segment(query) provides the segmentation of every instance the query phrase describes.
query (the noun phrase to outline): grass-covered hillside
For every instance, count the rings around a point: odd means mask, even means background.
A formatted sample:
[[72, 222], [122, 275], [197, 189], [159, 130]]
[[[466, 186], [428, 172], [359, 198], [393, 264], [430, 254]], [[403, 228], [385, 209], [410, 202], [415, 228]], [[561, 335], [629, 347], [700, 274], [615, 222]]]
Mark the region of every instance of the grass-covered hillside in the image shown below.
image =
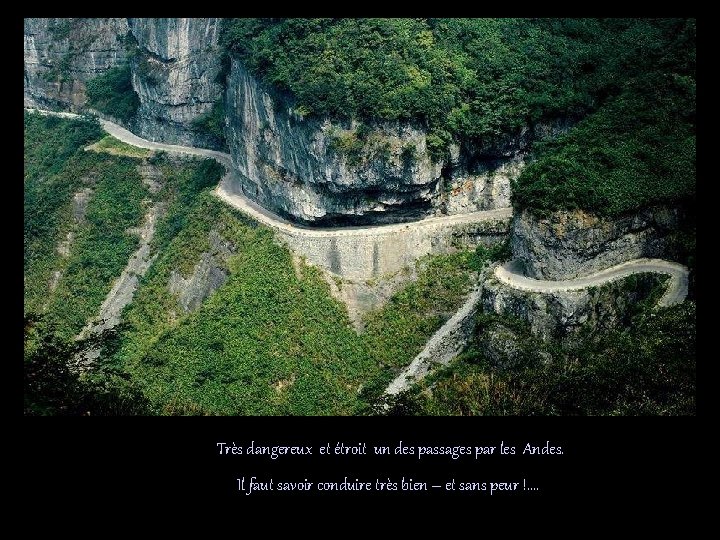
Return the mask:
[[499, 319], [505, 326], [513, 329], [520, 338], [518, 363], [510, 368], [498, 369], [479, 346], [482, 333], [498, 317], [481, 317], [477, 343], [469, 348], [454, 364], [433, 376], [403, 397], [391, 414], [436, 415], [694, 415], [696, 411], [696, 313], [694, 301], [687, 302], [655, 312], [648, 309], [642, 311], [628, 328], [615, 330], [588, 340], [580, 347], [570, 347], [557, 343], [544, 343], [533, 337], [517, 322]]
[[24, 227], [24, 256], [25, 316], [42, 314], [46, 321], [52, 321], [63, 336], [68, 338], [78, 333], [88, 319], [97, 313], [114, 280], [124, 268], [131, 253], [136, 249], [138, 238], [126, 230], [140, 224], [144, 211], [143, 199], [149, 195], [136, 169], [137, 159], [83, 150], [85, 146], [103, 138], [103, 132], [96, 121], [70, 120], [25, 113]]
[[[380, 391], [392, 376], [392, 368], [401, 366], [422, 348], [426, 340], [444, 319], [438, 315], [453, 311], [468, 288], [473, 253], [432, 260], [416, 281], [399, 294], [387, 308], [370, 316], [366, 333], [359, 336], [350, 324], [344, 306], [330, 297], [328, 286], [316, 269], [304, 265], [294, 268], [289, 251], [275, 242], [272, 233], [229, 208], [205, 191], [198, 195], [185, 226], [161, 255], [143, 283], [132, 306], [127, 311], [128, 328], [115, 359], [140, 383], [159, 413], [228, 414], [351, 414], [361, 411], [371, 393]], [[209, 249], [208, 238], [212, 230], [234, 245], [238, 253], [228, 260], [229, 279], [196, 311], [185, 315], [167, 286], [172, 271], [178, 268], [190, 275], [202, 252]], [[442, 296], [442, 304], [411, 300], [431, 294]]]
[[526, 168], [513, 186], [513, 204], [517, 209], [528, 208], [538, 214], [559, 210], [590, 210], [600, 215], [617, 216], [654, 204], [678, 204], [691, 205], [695, 195], [696, 177], [695, 79], [689, 76], [671, 72], [652, 74], [633, 82], [618, 96], [609, 99], [600, 109], [557, 140], [539, 144], [536, 149], [537, 160]]
[[[271, 231], [226, 206], [210, 193], [222, 175], [222, 169], [212, 160], [174, 160], [160, 155], [137, 157], [115, 155], [130, 150], [103, 136], [96, 123], [27, 115], [26, 120], [25, 312], [26, 412], [32, 414], [351, 414], [364, 412], [398, 370], [423, 348], [426, 341], [460, 304], [472, 283], [471, 276], [493, 255], [483, 250], [431, 258], [418, 262], [417, 279], [400, 290], [383, 309], [368, 315], [361, 336], [351, 326], [344, 306], [330, 296], [328, 285], [318, 271], [299, 262], [294, 265], [289, 251], [276, 242]], [[155, 259], [123, 315], [123, 324], [100, 341], [103, 352], [94, 372], [79, 378], [68, 371], [65, 364], [75, 352], [73, 337], [94, 315], [137, 244], [137, 237], [126, 230], [138, 225], [146, 206], [161, 201], [164, 209], [151, 244]], [[169, 285], [174, 275], [189, 277], [204, 255], [214, 252], [213, 236], [231, 247], [232, 255], [220, 263], [229, 278], [194, 311], [185, 311]], [[151, 193], [142, 181], [137, 167], [150, 165], [158, 172], [159, 189]], [[74, 193], [89, 188], [86, 214], [81, 220], [75, 219]], [[66, 256], [56, 250], [70, 231], [74, 231]], [[51, 285], [56, 270], [62, 271], [57, 285]], [[93, 148], [102, 152], [82, 150], [95, 141]]]

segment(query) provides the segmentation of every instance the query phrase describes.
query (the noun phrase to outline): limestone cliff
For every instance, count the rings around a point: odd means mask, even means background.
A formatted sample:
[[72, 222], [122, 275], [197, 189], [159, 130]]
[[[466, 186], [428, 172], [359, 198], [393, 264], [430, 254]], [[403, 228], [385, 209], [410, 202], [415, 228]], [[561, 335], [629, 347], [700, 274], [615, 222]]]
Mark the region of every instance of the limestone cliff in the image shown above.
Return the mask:
[[482, 311], [510, 317], [528, 324], [531, 334], [545, 340], [551, 339], [564, 340], [581, 336], [581, 332], [590, 332], [618, 327], [627, 323], [632, 312], [636, 309], [639, 302], [650, 299], [652, 293], [655, 301], [663, 287], [657, 286], [668, 278], [657, 274], [638, 274], [598, 287], [593, 287], [578, 291], [567, 291], [548, 293], [536, 293], [523, 291], [509, 287], [499, 282], [490, 269], [483, 283], [481, 298]]
[[[680, 210], [657, 207], [614, 219], [607, 218], [579, 211], [560, 211], [541, 219], [526, 210], [515, 214], [511, 230], [512, 257], [528, 277], [554, 281], [585, 276], [630, 260], [643, 257], [667, 257], [673, 234], [682, 218]], [[482, 311], [486, 314], [495, 314], [510, 318], [526, 326], [531, 334], [541, 341], [583, 339], [584, 333], [606, 330], [627, 324], [637, 305], [659, 290], [656, 286], [667, 277], [656, 274], [639, 274], [597, 287], [577, 291], [527, 292], [501, 283], [490, 269], [486, 274], [481, 297]], [[501, 324], [488, 328], [482, 340], [483, 346], [498, 367], [510, 365], [521, 355], [512, 349], [518, 338]]]
[[584, 276], [629, 260], [642, 257], [663, 258], [666, 252], [671, 233], [676, 229], [681, 215], [678, 209], [656, 207], [615, 219], [605, 218], [579, 211], [571, 212], [556, 212], [545, 218], [539, 218], [526, 211], [516, 214], [513, 224], [511, 239], [513, 257], [523, 264], [527, 276], [539, 279], [559, 280]]
[[196, 128], [194, 123], [204, 115], [210, 112], [215, 102], [222, 98], [223, 82], [217, 79], [221, 69], [221, 52], [218, 45], [220, 18], [139, 18], [128, 20], [130, 30], [137, 43], [137, 51], [132, 60], [132, 84], [140, 99], [140, 105], [134, 123], [135, 132], [150, 140], [194, 146], [217, 148], [221, 143], [217, 138]]
[[562, 122], [527, 128], [491, 147], [476, 148], [471, 145], [453, 145], [449, 161], [433, 161], [428, 150], [426, 132], [421, 126], [402, 122], [362, 123], [332, 121], [325, 118], [307, 118], [292, 108], [292, 102], [265, 89], [237, 60], [232, 60], [226, 97], [227, 137], [234, 165], [239, 173], [243, 192], [264, 206], [297, 221], [323, 225], [400, 222], [414, 220], [426, 215], [456, 214], [510, 207], [510, 183], [522, 170], [532, 141], [564, 130], [568, 127]]
[[117, 18], [84, 19], [76, 18], [29, 18], [24, 20], [24, 98], [25, 106], [66, 109], [74, 111], [80, 110], [86, 103], [85, 86], [87, 81], [126, 61], [125, 41], [128, 30], [127, 19]]
[[[301, 221], [326, 224], [347, 221], [350, 216], [356, 221], [401, 221], [405, 218], [411, 219], [430, 212], [442, 165], [432, 163], [426, 149], [426, 134], [420, 129], [407, 124], [384, 124], [372, 126], [366, 136], [358, 133], [358, 123], [339, 124], [328, 120], [304, 118], [272, 96], [237, 61], [233, 60], [229, 77], [226, 104], [228, 123], [227, 138], [234, 164], [240, 174], [243, 191], [263, 205], [281, 214]], [[402, 160], [403, 146], [412, 147], [413, 159]]]
[[222, 99], [223, 85], [219, 76], [221, 69], [221, 52], [218, 45], [220, 18], [63, 19], [29, 18], [24, 21], [24, 56], [25, 60], [24, 105], [75, 111], [80, 111], [87, 105], [86, 82], [114, 67], [130, 63], [133, 88], [141, 103], [136, 115], [127, 125], [134, 131], [151, 140], [216, 148], [222, 146], [219, 138], [197, 128], [196, 121], [210, 112], [214, 104]]

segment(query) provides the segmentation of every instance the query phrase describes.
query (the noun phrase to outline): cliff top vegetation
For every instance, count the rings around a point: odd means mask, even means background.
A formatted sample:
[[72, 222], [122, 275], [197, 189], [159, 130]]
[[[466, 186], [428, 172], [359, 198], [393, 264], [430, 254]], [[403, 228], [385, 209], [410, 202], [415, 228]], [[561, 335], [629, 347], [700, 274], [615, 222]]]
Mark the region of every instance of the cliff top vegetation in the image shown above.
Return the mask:
[[541, 146], [538, 161], [526, 170], [514, 187], [514, 204], [541, 212], [577, 208], [614, 215], [652, 204], [693, 197], [695, 182], [695, 20], [688, 19], [232, 19], [225, 22], [222, 39], [227, 50], [278, 94], [288, 96], [300, 114], [369, 120], [402, 120], [418, 122], [428, 129], [428, 147], [437, 159], [445, 157], [450, 141], [461, 142], [471, 153], [478, 153], [529, 125], [554, 119], [585, 120], [556, 142]]

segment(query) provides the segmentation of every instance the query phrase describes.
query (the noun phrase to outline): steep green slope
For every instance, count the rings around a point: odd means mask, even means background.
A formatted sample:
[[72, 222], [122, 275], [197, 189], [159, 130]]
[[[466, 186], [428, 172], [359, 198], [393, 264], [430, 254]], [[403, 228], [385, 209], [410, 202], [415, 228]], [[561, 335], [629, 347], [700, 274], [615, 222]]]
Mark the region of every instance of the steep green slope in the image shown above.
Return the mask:
[[[125, 157], [82, 151], [85, 144], [103, 137], [97, 122], [61, 119], [25, 113], [25, 124], [24, 240], [25, 316], [43, 314], [46, 320], [52, 320], [61, 334], [66, 337], [76, 334], [90, 317], [96, 314], [113, 281], [120, 273], [138, 242], [137, 236], [127, 232], [128, 228], [138, 226], [144, 213], [142, 200], [149, 194], [136, 169], [138, 160]], [[73, 195], [82, 191], [86, 192], [87, 201], [85, 210], [73, 209]], [[67, 255], [60, 254], [59, 247], [64, 242]], [[59, 279], [52, 275], [59, 271]]]
[[597, 214], [616, 216], [654, 204], [671, 203], [687, 203], [694, 199], [696, 183], [695, 82], [692, 77], [671, 73], [651, 75], [630, 85], [621, 95], [608, 101], [602, 108], [557, 140], [538, 145], [536, 161], [528, 166], [513, 185], [513, 204], [517, 209], [528, 208], [539, 214], [556, 210], [589, 210]]
[[78, 176], [73, 173], [75, 160], [68, 161], [82, 146], [101, 137], [101, 129], [98, 123], [64, 121], [51, 117], [43, 117], [26, 113], [24, 119], [25, 146], [24, 177], [24, 263], [26, 311], [38, 310], [43, 297], [46, 293], [56, 255], [55, 249], [69, 221], [69, 203], [74, 191], [78, 186]]
[[[405, 365], [462, 301], [472, 282], [471, 276], [490, 255], [482, 250], [432, 258], [418, 262], [418, 278], [396, 294], [385, 309], [367, 316], [365, 333], [359, 336], [349, 323], [344, 306], [332, 298], [318, 270], [292, 262], [289, 251], [275, 241], [272, 232], [221, 203], [209, 192], [224, 172], [213, 160], [176, 160], [157, 155], [142, 159], [83, 151], [85, 145], [104, 137], [96, 123], [26, 115], [26, 218], [25, 227], [26, 413], [31, 414], [349, 414], [362, 412], [401, 366]], [[96, 311], [138, 242], [126, 229], [136, 226], [150, 203], [162, 203], [164, 209], [150, 248], [158, 255], [123, 315], [124, 324], [100, 343], [104, 349], [94, 372], [78, 380], [64, 365], [77, 350], [72, 338]], [[195, 311], [186, 314], [169, 288], [172, 274], [190, 275], [203, 253], [212, 252], [211, 232], [231, 244], [235, 254], [222, 264], [230, 278]], [[155, 168], [160, 189], [151, 194], [141, 180], [137, 165]], [[78, 218], [72, 195], [87, 187], [87, 210]], [[55, 249], [69, 231], [73, 233], [66, 257]], [[50, 281], [55, 270], [62, 272], [51, 292]]]
[[[367, 331], [360, 337], [350, 325], [344, 306], [330, 297], [329, 288], [317, 270], [302, 264], [294, 268], [289, 251], [274, 241], [272, 232], [217, 201], [207, 190], [197, 196], [183, 228], [168, 245], [144, 279], [134, 301], [125, 313], [128, 326], [114, 360], [137, 380], [160, 414], [352, 414], [361, 410], [393, 376], [394, 369], [408, 362], [459, 303], [470, 286], [470, 273], [485, 260], [470, 252], [433, 259], [420, 265], [419, 279], [399, 292], [385, 309], [368, 316]], [[230, 278], [195, 311], [186, 315], [167, 285], [174, 270], [189, 276], [203, 252], [213, 251], [208, 240], [212, 231], [235, 246], [236, 253], [225, 265]], [[442, 296], [442, 303], [432, 302]]]
[[609, 332], [587, 340], [580, 349], [556, 343], [544, 343], [532, 337], [522, 325], [511, 320], [494, 317], [480, 317], [480, 331], [499, 319], [506, 327], [512, 328], [521, 339], [518, 346], [522, 359], [516, 366], [501, 370], [493, 367], [481, 348], [471, 347], [455, 363], [403, 397], [393, 413], [419, 415], [694, 415], [696, 410], [696, 311], [694, 302], [689, 301], [656, 311], [644, 307], [635, 317], [630, 327]]
[[[349, 325], [342, 307], [330, 298], [326, 286], [315, 271], [305, 268], [301, 279], [296, 276], [287, 250], [274, 243], [272, 232], [240, 217], [206, 192], [199, 197], [189, 223], [169, 245], [143, 284], [127, 314], [130, 330], [120, 355], [134, 377], [142, 383], [148, 396], [165, 413], [192, 412], [215, 414], [334, 414], [350, 412], [359, 381], [373, 368], [371, 359], [360, 352], [361, 344]], [[211, 228], [236, 246], [238, 254], [229, 261], [230, 278], [194, 312], [186, 316], [167, 286], [172, 269], [182, 268], [189, 273], [203, 250], [209, 249], [208, 238]]]

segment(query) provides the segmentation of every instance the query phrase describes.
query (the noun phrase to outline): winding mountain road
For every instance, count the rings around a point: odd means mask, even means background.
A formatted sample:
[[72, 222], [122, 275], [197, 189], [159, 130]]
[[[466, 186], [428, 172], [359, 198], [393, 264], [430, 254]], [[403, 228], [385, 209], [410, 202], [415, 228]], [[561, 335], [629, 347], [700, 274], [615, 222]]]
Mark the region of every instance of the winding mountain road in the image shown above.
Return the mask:
[[[106, 132], [122, 142], [141, 148], [178, 154], [190, 155], [215, 159], [226, 168], [226, 174], [213, 192], [223, 201], [267, 226], [290, 233], [296, 236], [321, 237], [361, 236], [390, 234], [410, 227], [414, 228], [439, 224], [458, 224], [507, 219], [512, 216], [512, 207], [447, 216], [433, 216], [409, 223], [402, 223], [368, 226], [328, 227], [309, 227], [294, 223], [257, 204], [238, 190], [239, 183], [233, 181], [234, 168], [229, 154], [213, 150], [154, 142], [142, 138], [113, 122], [99, 118], [100, 123]], [[67, 118], [82, 118], [78, 114], [27, 108], [30, 112]]]
[[689, 269], [681, 264], [660, 259], [652, 259], [642, 258], [628, 261], [587, 276], [566, 280], [553, 281], [533, 279], [523, 275], [520, 266], [514, 261], [497, 266], [494, 273], [498, 280], [513, 288], [527, 291], [544, 293], [566, 291], [574, 291], [605, 284], [638, 273], [660, 273], [670, 276], [670, 281], [664, 294], [658, 302], [658, 306], [668, 306], [682, 302], [687, 297]]
[[[586, 276], [568, 280], [551, 281], [534, 279], [523, 275], [521, 266], [514, 260], [496, 267], [494, 274], [498, 280], [512, 288], [532, 292], [546, 293], [581, 290], [589, 287], [598, 286], [627, 277], [632, 274], [650, 272], [670, 275], [670, 280], [663, 295], [656, 305], [664, 307], [680, 303], [686, 298], [688, 291], [688, 269], [681, 264], [659, 259], [635, 259]], [[430, 339], [424, 348], [412, 361], [388, 386], [383, 393], [387, 396], [395, 396], [408, 389], [439, 365], [448, 365], [464, 347], [472, 335], [473, 325], [467, 323], [473, 321], [481, 296], [481, 289], [475, 289], [468, 297], [466, 301], [451, 319], [446, 322]], [[390, 404], [384, 403], [384, 409], [388, 409]]]
[[[232, 180], [234, 172], [230, 155], [219, 151], [149, 141], [108, 120], [100, 119], [100, 123], [105, 131], [122, 142], [141, 148], [215, 159], [226, 168], [226, 173], [213, 193], [223, 201], [269, 227], [295, 235], [322, 238], [359, 235], [382, 235], [425, 225], [474, 223], [487, 220], [509, 219], [512, 215], [512, 207], [457, 215], [429, 217], [410, 223], [334, 228], [313, 228], [295, 224], [264, 208], [248, 198], [238, 189], [239, 183]], [[523, 275], [522, 269], [515, 260], [496, 267], [494, 274], [499, 281], [510, 287], [520, 290], [543, 293], [574, 291], [605, 284], [634, 274], [648, 272], [665, 274], [671, 277], [665, 292], [658, 302], [658, 306], [668, 306], [682, 302], [688, 294], [688, 269], [680, 264], [664, 260], [643, 258], [631, 260], [586, 276], [573, 279], [553, 281], [533, 279]], [[432, 336], [421, 353], [398, 376], [385, 391], [385, 395], [395, 395], [403, 391], [423, 377], [437, 364], [447, 365], [457, 354], [466, 340], [470, 321], [477, 308], [480, 296], [480, 288], [473, 291], [458, 312]], [[78, 114], [31, 109], [25, 109], [34, 112], [68, 118], [81, 118]]]
[[[238, 183], [232, 181], [233, 170], [231, 155], [218, 151], [149, 141], [108, 120], [100, 119], [100, 123], [105, 131], [122, 142], [141, 148], [179, 154], [191, 155], [215, 159], [226, 168], [226, 174], [215, 190], [215, 194], [225, 202], [270, 227], [301, 236], [328, 237], [376, 234], [381, 235], [406, 229], [441, 223], [453, 224], [470, 223], [488, 220], [509, 218], [512, 214], [512, 208], [506, 208], [455, 215], [428, 217], [414, 222], [383, 225], [329, 228], [313, 228], [295, 224], [260, 206], [235, 188]], [[680, 264], [658, 259], [635, 259], [598, 272], [589, 276], [559, 281], [538, 280], [526, 277], [513, 261], [496, 268], [495, 275], [501, 282], [516, 289], [537, 292], [571, 291], [599, 285], [637, 273], [654, 272], [668, 275], [672, 278], [659, 304], [665, 306], [681, 302], [687, 296], [688, 282], [688, 269]], [[81, 115], [65, 112], [59, 112], [28, 108], [28, 111], [68, 118], [81, 118]]]
[[[108, 120], [100, 119], [100, 123], [105, 131], [122, 142], [141, 148], [215, 159], [226, 168], [226, 174], [215, 190], [215, 194], [225, 202], [266, 225], [295, 235], [325, 238], [329, 237], [376, 234], [381, 235], [406, 229], [441, 223], [452, 224], [471, 223], [488, 220], [509, 218], [512, 214], [512, 208], [506, 208], [455, 215], [429, 217], [410, 223], [331, 228], [313, 228], [295, 224], [260, 206], [235, 188], [239, 184], [232, 180], [233, 171], [231, 155], [218, 151], [149, 141]], [[682, 302], [687, 295], [688, 285], [688, 269], [683, 265], [659, 259], [635, 259], [598, 272], [588, 276], [568, 280], [552, 281], [532, 279], [523, 275], [520, 268], [512, 261], [496, 268], [495, 275], [501, 282], [516, 289], [537, 292], [573, 291], [604, 284], [636, 273], [653, 272], [669, 275], [671, 279], [666, 291], [658, 304], [664, 306]], [[81, 118], [81, 115], [65, 112], [59, 112], [27, 108], [28, 111], [67, 118]]]

